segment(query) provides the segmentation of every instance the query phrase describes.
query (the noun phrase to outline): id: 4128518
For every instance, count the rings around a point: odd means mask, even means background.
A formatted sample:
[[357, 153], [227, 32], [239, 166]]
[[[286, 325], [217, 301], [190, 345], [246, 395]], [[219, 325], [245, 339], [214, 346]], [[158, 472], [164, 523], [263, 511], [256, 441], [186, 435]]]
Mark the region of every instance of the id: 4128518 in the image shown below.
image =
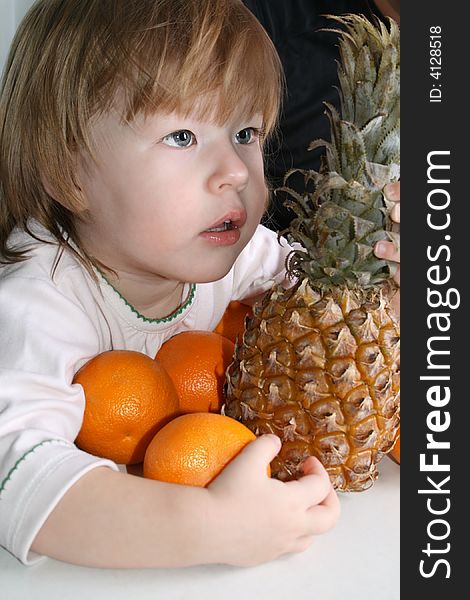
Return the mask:
[[442, 87], [440, 82], [440, 78], [442, 74], [442, 49], [441, 51], [442, 41], [441, 37], [442, 30], [440, 26], [431, 26], [429, 29], [429, 74], [433, 82], [429, 94], [429, 102], [442, 102]]

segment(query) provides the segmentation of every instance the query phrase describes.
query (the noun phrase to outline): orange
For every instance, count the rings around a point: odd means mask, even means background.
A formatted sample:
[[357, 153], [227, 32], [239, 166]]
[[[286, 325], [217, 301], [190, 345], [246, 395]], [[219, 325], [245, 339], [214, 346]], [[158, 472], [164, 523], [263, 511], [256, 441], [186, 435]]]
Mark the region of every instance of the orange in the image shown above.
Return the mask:
[[400, 428], [398, 428], [398, 430], [396, 440], [394, 445], [392, 449], [388, 454], [392, 460], [398, 464], [400, 464]]
[[241, 342], [244, 330], [245, 317], [252, 314], [252, 307], [237, 301], [232, 301], [229, 305], [214, 331], [226, 337], [235, 343], [237, 339]]
[[110, 459], [121, 464], [134, 464], [142, 461], [147, 447], [157, 431], [178, 413], [179, 406], [177, 393], [171, 380], [164, 368], [145, 354], [133, 351], [115, 350], [99, 354], [84, 365], [75, 375], [74, 382], [83, 385], [86, 402], [82, 426], [75, 443], [84, 450], [95, 455]]
[[[144, 477], [172, 483], [206, 487], [245, 446], [256, 438], [255, 434], [244, 425], [234, 419], [223, 415], [211, 413], [194, 413], [177, 417], [159, 431], [149, 445], [144, 460], [143, 471]], [[270, 468], [267, 475], [270, 476]]]
[[156, 360], [164, 367], [173, 381], [179, 396], [181, 413], [200, 412], [220, 412], [224, 400], [223, 391], [225, 380], [225, 371], [232, 361], [234, 345], [230, 340], [214, 332], [196, 331], [190, 331], [181, 333], [171, 338], [163, 344], [156, 356]]

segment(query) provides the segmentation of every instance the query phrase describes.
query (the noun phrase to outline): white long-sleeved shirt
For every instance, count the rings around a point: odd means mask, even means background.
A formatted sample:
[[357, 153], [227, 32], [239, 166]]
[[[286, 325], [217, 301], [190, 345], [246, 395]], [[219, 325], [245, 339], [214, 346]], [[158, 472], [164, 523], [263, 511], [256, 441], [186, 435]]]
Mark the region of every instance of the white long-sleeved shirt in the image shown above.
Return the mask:
[[[26, 565], [42, 558], [30, 550], [31, 544], [45, 520], [65, 493], [79, 478], [92, 469], [104, 465], [117, 470], [115, 463], [86, 453], [75, 446], [74, 441], [81, 427], [85, 404], [83, 388], [71, 382], [77, 370], [91, 358], [102, 352], [114, 349], [135, 350], [154, 357], [163, 342], [178, 333], [189, 330], [213, 330], [231, 300], [239, 300], [260, 294], [285, 278], [285, 259], [290, 249], [285, 243], [281, 248], [273, 231], [259, 226], [252, 239], [241, 253], [231, 270], [224, 278], [215, 282], [185, 286], [186, 301], [178, 311], [166, 319], [150, 320], [139, 315], [98, 272], [98, 286], [73, 254], [65, 250], [52, 278], [52, 272], [58, 245], [37, 242], [24, 232], [15, 232], [14, 245], [32, 244], [31, 257], [24, 262], [0, 267], [0, 544]], [[34, 231], [41, 239], [54, 240], [45, 230], [35, 223]]]

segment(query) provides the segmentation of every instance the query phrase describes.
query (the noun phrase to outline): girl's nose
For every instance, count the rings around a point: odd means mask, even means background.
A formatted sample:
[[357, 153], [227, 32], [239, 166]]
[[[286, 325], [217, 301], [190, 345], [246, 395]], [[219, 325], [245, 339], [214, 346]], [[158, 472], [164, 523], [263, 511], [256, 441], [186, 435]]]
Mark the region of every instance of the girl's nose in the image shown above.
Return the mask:
[[215, 158], [214, 167], [209, 177], [208, 184], [210, 191], [215, 194], [226, 191], [230, 189], [240, 192], [247, 186], [249, 174], [247, 166], [237, 153], [235, 148], [233, 146], [221, 149]]

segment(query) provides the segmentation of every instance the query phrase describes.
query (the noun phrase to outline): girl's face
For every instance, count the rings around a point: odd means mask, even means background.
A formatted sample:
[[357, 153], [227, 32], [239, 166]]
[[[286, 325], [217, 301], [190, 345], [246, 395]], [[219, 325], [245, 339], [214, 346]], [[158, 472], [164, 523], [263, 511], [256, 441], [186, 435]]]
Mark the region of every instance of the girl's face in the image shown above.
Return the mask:
[[97, 141], [96, 162], [82, 157], [78, 169], [79, 182], [88, 204], [90, 219], [79, 222], [78, 229], [84, 245], [93, 256], [117, 272], [137, 278], [155, 276], [173, 281], [202, 282], [214, 281], [227, 274], [240, 252], [252, 236], [262, 216], [267, 198], [259, 133], [262, 123], [261, 115], [248, 120], [234, 120], [222, 126], [190, 117], [157, 113], [150, 117], [126, 125], [114, 114], [101, 115], [94, 124], [93, 132]]

